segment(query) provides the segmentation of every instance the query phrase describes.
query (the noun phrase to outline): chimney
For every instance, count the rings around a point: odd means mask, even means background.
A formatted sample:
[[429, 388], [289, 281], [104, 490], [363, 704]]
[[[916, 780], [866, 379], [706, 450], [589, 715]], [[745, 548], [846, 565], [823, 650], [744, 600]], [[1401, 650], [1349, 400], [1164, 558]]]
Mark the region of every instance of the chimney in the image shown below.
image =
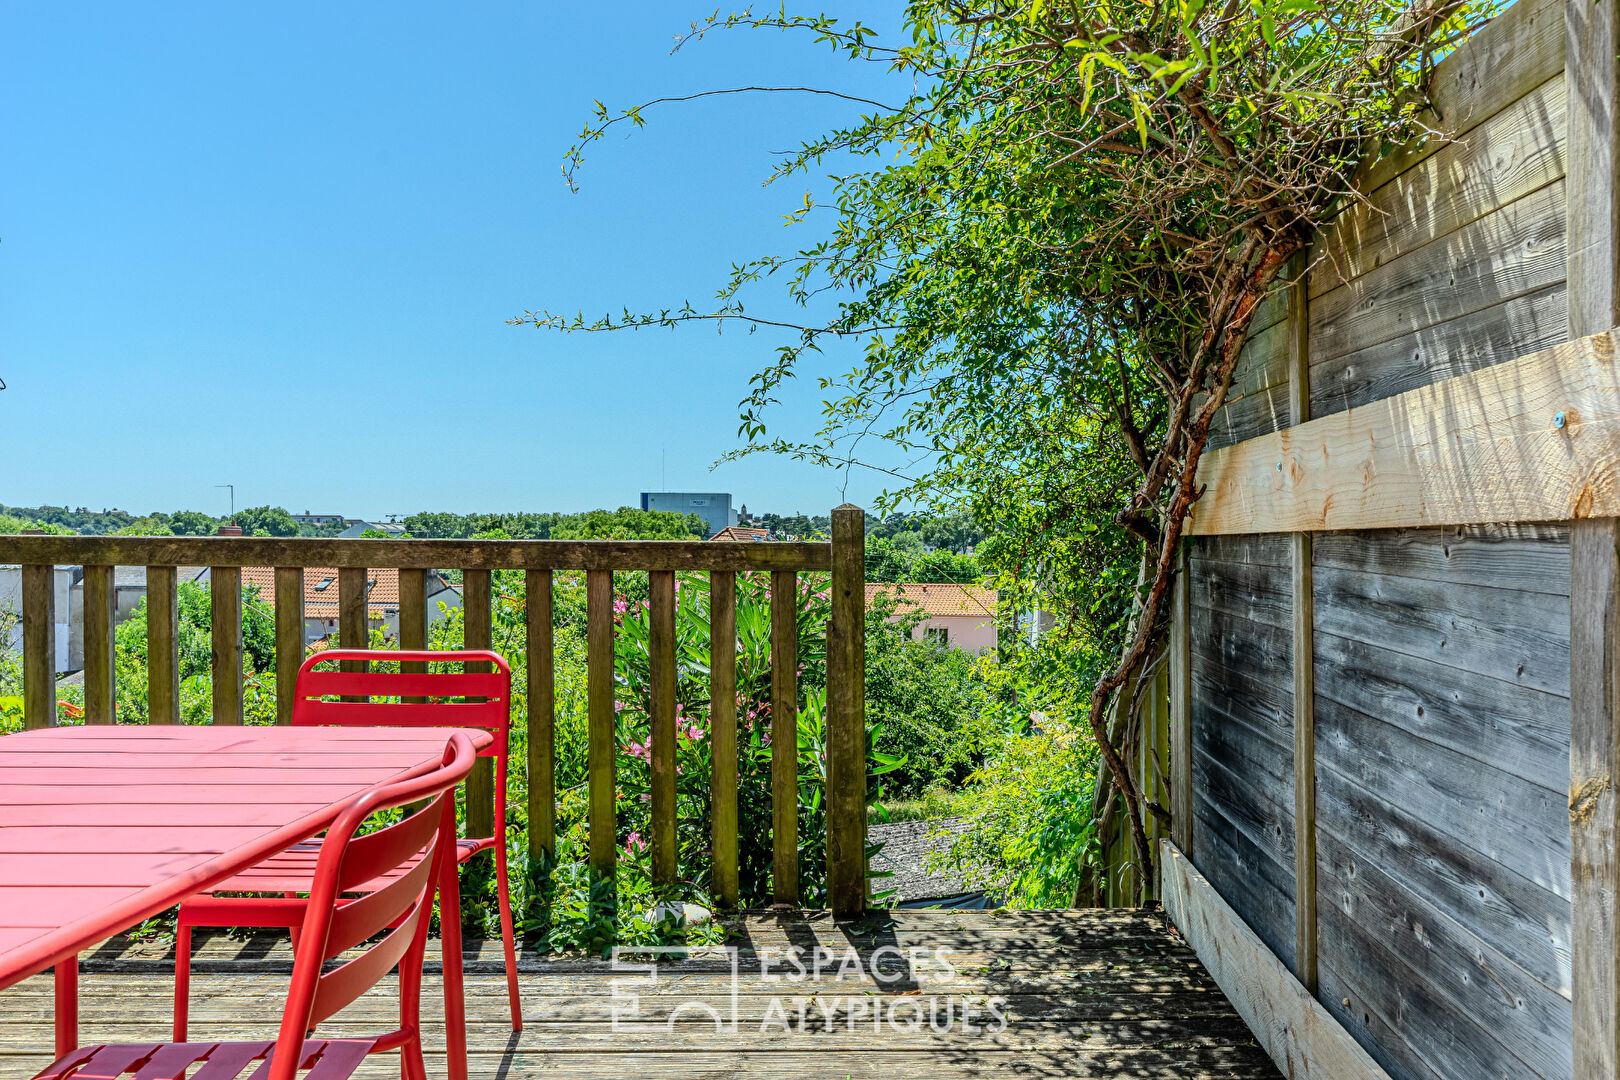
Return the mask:
[[244, 534], [241, 527], [234, 524], [223, 525], [218, 528], [216, 535], [224, 537], [240, 537]]

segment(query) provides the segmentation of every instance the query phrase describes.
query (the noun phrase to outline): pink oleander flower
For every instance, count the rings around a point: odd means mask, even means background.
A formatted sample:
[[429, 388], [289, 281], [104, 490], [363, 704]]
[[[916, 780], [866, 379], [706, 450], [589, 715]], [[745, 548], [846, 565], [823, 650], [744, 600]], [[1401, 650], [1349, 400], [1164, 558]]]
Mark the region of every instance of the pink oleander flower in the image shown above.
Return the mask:
[[830, 599], [830, 593], [826, 591], [822, 591], [815, 594], [818, 599], [825, 600]]
[[626, 612], [628, 606], [626, 600], [621, 597], [615, 600], [613, 606], [614, 613], [622, 615]]
[[642, 793], [639, 797], [639, 801], [643, 803], [649, 803], [651, 798], [650, 793]]
[[626, 853], [637, 853], [646, 849], [647, 845], [645, 841], [641, 838], [639, 832], [633, 832], [626, 838], [625, 849]]
[[641, 602], [641, 606], [644, 611], [650, 608], [650, 601], [644, 599]]
[[622, 712], [625, 706], [624, 702], [616, 700], [614, 703], [615, 712]]

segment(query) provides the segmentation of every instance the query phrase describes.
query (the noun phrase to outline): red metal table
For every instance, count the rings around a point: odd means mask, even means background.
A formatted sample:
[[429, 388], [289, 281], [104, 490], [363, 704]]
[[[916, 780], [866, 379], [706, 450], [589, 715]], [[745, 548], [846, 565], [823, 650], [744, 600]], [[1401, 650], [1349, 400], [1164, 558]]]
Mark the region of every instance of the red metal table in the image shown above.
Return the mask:
[[[57, 1052], [77, 1046], [76, 966], [78, 953], [328, 827], [351, 798], [375, 784], [404, 779], [438, 767], [454, 729], [282, 727], [108, 726], [41, 729], [0, 737], [0, 990], [54, 965], [57, 982]], [[468, 732], [481, 749], [491, 737], [485, 732]]]

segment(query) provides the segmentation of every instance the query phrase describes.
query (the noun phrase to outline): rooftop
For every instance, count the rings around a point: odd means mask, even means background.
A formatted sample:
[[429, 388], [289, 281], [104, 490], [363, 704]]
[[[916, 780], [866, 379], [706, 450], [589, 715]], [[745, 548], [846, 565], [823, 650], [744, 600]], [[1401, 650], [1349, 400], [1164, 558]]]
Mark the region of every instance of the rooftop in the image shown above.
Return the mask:
[[930, 616], [972, 616], [995, 618], [996, 591], [988, 586], [947, 583], [866, 583], [866, 603], [868, 608], [872, 607], [877, 596], [881, 593], [893, 596], [899, 610], [919, 610]]

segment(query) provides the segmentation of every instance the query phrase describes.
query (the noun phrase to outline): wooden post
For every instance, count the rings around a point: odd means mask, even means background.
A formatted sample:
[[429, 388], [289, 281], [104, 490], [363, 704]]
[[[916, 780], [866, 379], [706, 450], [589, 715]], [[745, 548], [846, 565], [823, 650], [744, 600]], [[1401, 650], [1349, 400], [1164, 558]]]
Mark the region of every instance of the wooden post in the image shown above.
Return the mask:
[[650, 616], [649, 630], [651, 815], [653, 880], [656, 885], [673, 885], [677, 876], [676, 817], [676, 679], [675, 574], [671, 571], [654, 571], [649, 574]]
[[[504, 844], [504, 822], [496, 823], [494, 819], [495, 790], [492, 758], [480, 757], [465, 784], [465, 824], [467, 837], [493, 837]], [[490, 570], [464, 569], [463, 575], [464, 645], [466, 649], [490, 650], [493, 636], [491, 577]], [[467, 672], [487, 672], [491, 668], [487, 662], [471, 662], [464, 665]]]
[[[403, 568], [398, 571], [399, 606], [399, 630], [398, 647], [402, 650], [425, 650], [427, 646], [428, 616], [426, 598], [427, 570], [420, 568]], [[401, 673], [426, 673], [427, 663], [419, 661], [405, 661], [400, 664]], [[427, 697], [414, 695], [403, 698], [406, 703], [427, 703]]]
[[147, 566], [146, 571], [148, 702], [148, 723], [153, 724], [174, 724], [179, 722], [179, 685], [177, 568], [173, 566]]
[[587, 575], [587, 662], [589, 833], [590, 862], [593, 869], [604, 875], [611, 875], [615, 870], [617, 849], [615, 805], [616, 770], [615, 755], [613, 576], [609, 570], [588, 570]]
[[24, 728], [35, 729], [55, 725], [56, 715], [55, 566], [31, 564], [23, 566], [21, 594], [23, 642]]
[[864, 510], [847, 503], [834, 509], [831, 516], [833, 558], [831, 578], [831, 612], [828, 632], [827, 745], [828, 822], [827, 827], [829, 904], [836, 918], [851, 918], [865, 911], [867, 896], [866, 835], [866, 728], [864, 710], [865, 660], [865, 593]]
[[83, 569], [83, 608], [84, 662], [85, 710], [84, 719], [86, 724], [110, 724], [115, 722], [114, 569], [111, 565], [85, 565]]
[[798, 874], [797, 682], [798, 666], [798, 596], [796, 572], [777, 570], [771, 574], [771, 725], [772, 757], [773, 905], [797, 906], [799, 901]]
[[1169, 723], [1171, 786], [1170, 795], [1171, 835], [1176, 848], [1191, 855], [1193, 834], [1192, 765], [1189, 572], [1187, 541], [1183, 540], [1177, 552], [1177, 570], [1173, 585], [1170, 614], [1169, 641], [1170, 712]]
[[531, 860], [539, 859], [542, 851], [555, 855], [554, 617], [553, 602], [553, 572], [548, 570], [530, 570], [525, 572], [527, 657], [527, 771], [529, 806], [528, 854]]
[[[1573, 522], [1571, 530], [1571, 768], [1569, 801], [1572, 850], [1571, 881], [1571, 983], [1574, 1080], [1595, 1080], [1620, 1075], [1620, 944], [1616, 937], [1615, 903], [1620, 887], [1620, 860], [1615, 849], [1620, 823], [1614, 785], [1620, 760], [1620, 524], [1613, 518]], [[1616, 60], [1620, 47], [1620, 24], [1613, 0], [1565, 0], [1567, 125], [1566, 206], [1568, 331], [1572, 340], [1620, 324], [1620, 206], [1614, 186], [1620, 167], [1620, 74]]]
[[304, 571], [302, 567], [276, 567], [274, 574], [274, 597], [277, 724], [290, 725], [295, 693], [297, 674], [304, 657]]
[[[1311, 533], [1297, 532], [1291, 535], [1292, 649], [1293, 662], [1295, 837], [1294, 848], [1295, 892], [1295, 974], [1311, 995], [1317, 992], [1316, 792], [1314, 738], [1314, 676], [1312, 548]], [[1288, 287], [1287, 328], [1289, 351], [1289, 393], [1291, 426], [1310, 420], [1308, 250], [1294, 259], [1294, 281]]]
[[736, 717], [736, 573], [716, 571], [710, 573], [710, 677], [711, 805], [714, 894], [723, 908], [736, 908], [740, 896], [737, 792], [738, 772]]
[[210, 608], [212, 647], [211, 666], [212, 692], [212, 716], [214, 724], [242, 724], [243, 709], [241, 573], [239, 567], [213, 566], [210, 570]]

